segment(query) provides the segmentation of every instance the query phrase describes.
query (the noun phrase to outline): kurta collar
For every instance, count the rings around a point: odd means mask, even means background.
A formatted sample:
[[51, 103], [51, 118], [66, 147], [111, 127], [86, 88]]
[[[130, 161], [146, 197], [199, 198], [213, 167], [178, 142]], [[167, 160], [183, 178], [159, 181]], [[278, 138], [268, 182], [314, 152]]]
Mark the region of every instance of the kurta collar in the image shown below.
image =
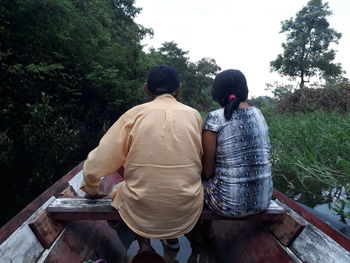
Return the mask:
[[168, 94], [163, 94], [158, 96], [153, 99], [155, 100], [159, 100], [167, 98], [170, 99], [176, 100], [175, 97], [170, 94], [166, 93]]

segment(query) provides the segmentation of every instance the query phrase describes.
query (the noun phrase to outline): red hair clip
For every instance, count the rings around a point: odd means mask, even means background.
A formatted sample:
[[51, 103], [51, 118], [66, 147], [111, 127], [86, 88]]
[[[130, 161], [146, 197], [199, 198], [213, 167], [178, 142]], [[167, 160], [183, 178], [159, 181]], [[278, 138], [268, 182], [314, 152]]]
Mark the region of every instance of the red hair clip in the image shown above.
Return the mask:
[[234, 99], [236, 99], [236, 95], [232, 94], [231, 93], [228, 97], [229, 100]]

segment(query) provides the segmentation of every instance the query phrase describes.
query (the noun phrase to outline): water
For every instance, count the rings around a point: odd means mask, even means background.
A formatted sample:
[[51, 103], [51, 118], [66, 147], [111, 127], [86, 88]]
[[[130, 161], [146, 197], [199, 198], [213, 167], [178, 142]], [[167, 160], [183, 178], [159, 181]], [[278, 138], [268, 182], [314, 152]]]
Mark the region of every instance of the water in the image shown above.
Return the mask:
[[[313, 209], [317, 212], [327, 215], [335, 221], [338, 221], [343, 223], [349, 226], [350, 228], [350, 218], [348, 218], [340, 219], [340, 216], [331, 208], [333, 207], [338, 203], [334, 202], [332, 203], [320, 204], [316, 205]], [[345, 213], [350, 213], [350, 209], [349, 207], [345, 207], [344, 210]]]
[[[151, 244], [158, 254], [162, 256], [168, 263], [172, 263], [193, 262], [198, 262], [196, 261], [191, 261], [190, 258], [193, 251], [192, 250], [190, 243], [186, 237], [182, 236], [180, 238], [179, 236], [180, 249], [176, 251], [164, 248], [160, 240], [154, 239], [151, 240]], [[129, 248], [127, 252], [127, 256], [128, 258], [132, 258], [136, 254], [139, 249], [139, 247], [137, 241], [134, 241]]]
[[[350, 238], [350, 219], [348, 218], [344, 218], [345, 222], [339, 218], [339, 216], [332, 208], [334, 205], [334, 203], [328, 203], [324, 204], [321, 204], [317, 205], [313, 208], [308, 207], [307, 205], [301, 204], [304, 208], [316, 216], [320, 219], [334, 228], [346, 236]], [[350, 208], [346, 208], [345, 211], [349, 212]]]

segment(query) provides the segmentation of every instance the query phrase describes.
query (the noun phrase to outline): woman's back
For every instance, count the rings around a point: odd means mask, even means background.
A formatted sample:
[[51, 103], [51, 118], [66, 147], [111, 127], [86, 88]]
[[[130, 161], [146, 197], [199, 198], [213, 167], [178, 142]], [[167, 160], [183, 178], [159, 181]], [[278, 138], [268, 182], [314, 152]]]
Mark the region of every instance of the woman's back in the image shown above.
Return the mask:
[[209, 179], [205, 188], [206, 196], [206, 201], [211, 209], [220, 214], [236, 216], [249, 214], [258, 212], [265, 209], [269, 206], [273, 188], [271, 174], [270, 148], [270, 143], [268, 135], [268, 128], [261, 112], [256, 108], [251, 107], [234, 110], [230, 120], [225, 119], [223, 108], [217, 110], [210, 113], [207, 118], [204, 125], [204, 130], [212, 131], [217, 133], [216, 155], [215, 162], [215, 175]]

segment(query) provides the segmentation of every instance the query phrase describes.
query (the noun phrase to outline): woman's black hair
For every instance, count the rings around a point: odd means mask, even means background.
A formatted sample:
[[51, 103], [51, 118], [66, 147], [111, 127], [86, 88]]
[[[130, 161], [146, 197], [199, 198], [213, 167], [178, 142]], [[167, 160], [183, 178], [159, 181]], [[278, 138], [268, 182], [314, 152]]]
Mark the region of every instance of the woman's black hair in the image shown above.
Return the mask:
[[[240, 103], [246, 101], [248, 97], [248, 89], [246, 79], [244, 75], [241, 71], [232, 69], [227, 70], [223, 71], [216, 76], [214, 82], [212, 91], [212, 95], [213, 99], [221, 105], [224, 109], [225, 120], [230, 120], [234, 111], [237, 110]], [[233, 94], [235, 96], [229, 96]]]

